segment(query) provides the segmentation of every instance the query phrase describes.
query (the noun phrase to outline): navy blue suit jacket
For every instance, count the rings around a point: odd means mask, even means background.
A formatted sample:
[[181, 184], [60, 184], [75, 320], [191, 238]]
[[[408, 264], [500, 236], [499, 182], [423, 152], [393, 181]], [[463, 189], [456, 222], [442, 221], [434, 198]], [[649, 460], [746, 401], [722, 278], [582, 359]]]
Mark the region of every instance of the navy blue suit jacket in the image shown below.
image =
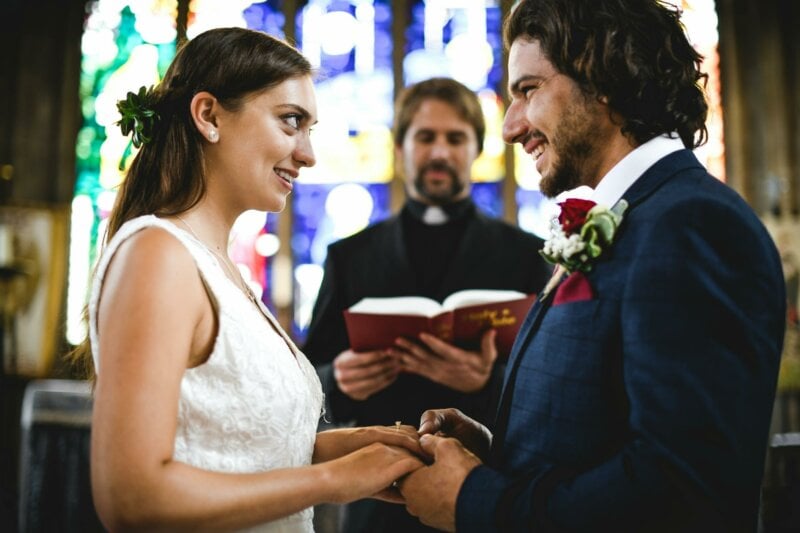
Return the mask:
[[657, 161], [623, 196], [630, 203], [614, 243], [585, 277], [594, 295], [587, 299], [556, 304], [566, 281], [532, 309], [511, 353], [490, 460], [470, 473], [459, 494], [456, 511], [457, 531], [755, 531], [764, 456], [785, 325], [785, 292], [779, 256], [768, 233], [746, 203], [730, 188], [709, 175], [690, 151], [682, 150]]

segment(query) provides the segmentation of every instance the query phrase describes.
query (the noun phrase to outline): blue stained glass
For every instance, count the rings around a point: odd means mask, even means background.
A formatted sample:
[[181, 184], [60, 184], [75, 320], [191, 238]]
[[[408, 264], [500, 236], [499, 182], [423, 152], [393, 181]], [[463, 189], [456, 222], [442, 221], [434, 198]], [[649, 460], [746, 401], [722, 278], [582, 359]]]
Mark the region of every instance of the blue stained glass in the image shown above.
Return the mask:
[[[406, 85], [435, 76], [450, 76], [460, 81], [475, 91], [488, 92], [495, 96], [501, 93], [504, 73], [501, 40], [501, 12], [494, 2], [486, 1], [469, 4], [461, 2], [440, 2], [436, 3], [417, 0], [411, 7], [411, 23], [406, 30], [406, 54], [403, 67], [404, 81]], [[498, 216], [503, 214], [502, 187], [485, 187], [483, 183], [499, 183], [505, 173], [503, 155], [496, 150], [486, 150], [472, 168], [474, 181], [473, 196], [483, 209]], [[494, 110], [486, 109], [487, 135], [498, 135], [501, 129], [502, 101], [498, 98], [487, 97], [483, 102], [494, 102]]]
[[329, 4], [329, 11], [346, 11], [352, 14], [355, 12], [355, 6], [353, 6], [349, 0], [331, 0]]
[[523, 229], [544, 239], [549, 237], [550, 229], [550, 220], [559, 213], [559, 209], [554, 200], [545, 197], [541, 191], [529, 189], [517, 188], [515, 194], [516, 202], [519, 207], [518, 214], [518, 225]]
[[254, 3], [244, 10], [243, 15], [248, 28], [258, 30], [283, 39], [285, 36], [284, 32], [285, 18], [282, 11], [282, 0], [272, 0], [259, 3]]
[[517, 201], [521, 203], [538, 205], [543, 202], [547, 201], [547, 199], [540, 190], [530, 190], [526, 189], [518, 188], [515, 194]]
[[354, 70], [354, 54], [330, 55], [326, 55], [325, 60], [325, 65], [323, 75], [327, 77], [333, 77], [346, 72]]
[[375, 14], [374, 16], [376, 24], [384, 26], [391, 25], [392, 14], [391, 7], [388, 3], [382, 0], [379, 0], [374, 4]]
[[391, 54], [393, 46], [391, 35], [388, 31], [376, 31], [375, 38], [375, 66], [378, 70], [382, 69], [388, 71], [392, 71], [392, 61]]
[[293, 193], [292, 215], [293, 214], [292, 250], [295, 263], [311, 263], [311, 244], [322, 219], [325, 215], [325, 200], [332, 186], [328, 185], [304, 184], [296, 181]]
[[494, 61], [488, 75], [487, 85], [495, 89], [498, 94], [503, 94], [503, 87], [504, 65], [502, 35], [502, 14], [499, 7], [491, 7], [486, 9], [487, 25], [487, 41], [490, 45], [493, 51]]
[[502, 182], [484, 182], [482, 183], [473, 183], [471, 193], [472, 198], [478, 208], [490, 216], [498, 218], [503, 216]]
[[[275, 305], [271, 298], [272, 290], [271, 290], [275, 283], [273, 263], [273, 257], [265, 257], [263, 267], [260, 272], [262, 277], [259, 281], [264, 289], [261, 296], [261, 301], [276, 315]], [[266, 215], [264, 230], [267, 234], [278, 235], [279, 227], [279, 220], [280, 214], [268, 212]]]
[[412, 6], [411, 12], [410, 25], [405, 29], [406, 45], [406, 53], [412, 50], [420, 49], [424, 47], [424, 31], [425, 9], [424, 2], [419, 2]]
[[[346, 236], [337, 234], [337, 221], [329, 212], [332, 208], [330, 198], [332, 192], [345, 184], [306, 184], [296, 181], [293, 196], [293, 233], [291, 245], [294, 258], [294, 311], [295, 319], [292, 323], [292, 336], [299, 342], [304, 341], [311, 308], [316, 297], [317, 286], [304, 286], [297, 273], [309, 267], [316, 267], [319, 277], [315, 281], [321, 281], [322, 266], [326, 256], [328, 245], [337, 240]], [[368, 193], [370, 210], [365, 226], [384, 219], [390, 215], [390, 188], [389, 184], [361, 184], [355, 187], [362, 187], [361, 194]], [[354, 231], [359, 231], [362, 227], [350, 228]], [[359, 198], [354, 194], [354, 204]]]
[[387, 184], [368, 184], [366, 186], [373, 199], [374, 203], [373, 211], [370, 217], [370, 224], [386, 218], [391, 214], [390, 203], [390, 186]]
[[442, 36], [444, 42], [449, 42], [454, 35], [454, 31], [453, 27], [454, 25], [455, 19], [451, 18], [444, 26], [442, 30]]
[[[480, 3], [469, 4], [456, 2], [441, 2], [435, 3], [418, 0], [411, 6], [411, 21], [405, 32], [406, 37], [404, 69], [404, 83], [409, 84], [429, 77], [452, 75], [475, 90], [488, 88], [500, 93], [503, 75], [502, 41], [501, 37], [502, 13], [495, 1], [482, 1], [484, 13], [480, 16]], [[458, 44], [458, 52], [451, 49], [457, 39], [466, 37], [475, 48], [464, 48], [463, 41]], [[479, 86], [480, 75], [483, 68], [488, 68], [485, 82]], [[484, 64], [483, 52], [491, 54], [491, 65]], [[462, 79], [456, 73], [469, 72], [469, 80]], [[479, 53], [480, 57], [465, 57], [465, 53]], [[482, 47], [484, 40], [491, 52]], [[476, 25], [485, 20], [485, 28]], [[430, 32], [426, 43], [426, 30]], [[426, 28], [426, 17], [430, 18]]]
[[[296, 263], [306, 263], [323, 264], [328, 244], [337, 240], [332, 234], [327, 223], [326, 203], [330, 192], [341, 184], [306, 184], [296, 181], [292, 199], [293, 224], [292, 249], [293, 255]], [[372, 199], [372, 210], [369, 216], [368, 224], [376, 222], [388, 217], [391, 213], [390, 204], [390, 186], [386, 184], [362, 184]]]
[[304, 338], [306, 328], [329, 244], [389, 215], [392, 147], [390, 131], [393, 99], [391, 23], [393, 10], [389, 0], [309, 0], [303, 9], [298, 11], [296, 21], [296, 39], [299, 47], [321, 74], [315, 87], [320, 119], [313, 140], [318, 165], [304, 171], [292, 194], [292, 235], [291, 248], [294, 260], [294, 311], [293, 334], [298, 339]]

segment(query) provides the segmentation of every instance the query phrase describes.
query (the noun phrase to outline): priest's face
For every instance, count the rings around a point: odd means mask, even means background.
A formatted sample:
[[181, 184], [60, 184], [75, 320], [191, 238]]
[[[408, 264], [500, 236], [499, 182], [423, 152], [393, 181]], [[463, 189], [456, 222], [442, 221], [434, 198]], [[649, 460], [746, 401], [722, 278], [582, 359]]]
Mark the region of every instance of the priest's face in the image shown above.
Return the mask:
[[396, 147], [396, 158], [402, 165], [405, 178], [407, 194], [414, 199], [430, 205], [446, 205], [465, 198], [469, 195], [472, 164], [478, 156], [478, 144], [475, 130], [467, 121], [460, 117], [456, 109], [446, 102], [438, 99], [427, 99], [422, 102], [413, 117], [401, 145]]

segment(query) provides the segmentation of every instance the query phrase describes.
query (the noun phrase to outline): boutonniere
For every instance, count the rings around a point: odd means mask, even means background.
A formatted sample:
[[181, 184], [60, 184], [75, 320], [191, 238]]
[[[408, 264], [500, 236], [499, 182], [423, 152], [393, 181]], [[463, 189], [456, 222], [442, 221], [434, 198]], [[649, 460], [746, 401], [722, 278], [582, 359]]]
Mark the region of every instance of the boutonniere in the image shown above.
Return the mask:
[[629, 205], [623, 198], [610, 209], [590, 200], [576, 199], [568, 199], [564, 202], [560, 202], [561, 211], [557, 219], [552, 221], [551, 236], [545, 242], [540, 254], [550, 263], [561, 265], [570, 273], [578, 271], [589, 272], [593, 264], [612, 244], [624, 212]]

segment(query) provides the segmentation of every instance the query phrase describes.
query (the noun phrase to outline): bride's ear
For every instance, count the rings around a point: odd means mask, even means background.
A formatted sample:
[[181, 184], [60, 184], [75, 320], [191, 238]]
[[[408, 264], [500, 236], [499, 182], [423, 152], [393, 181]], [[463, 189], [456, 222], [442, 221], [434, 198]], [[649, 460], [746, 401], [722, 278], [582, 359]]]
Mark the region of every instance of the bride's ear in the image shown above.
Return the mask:
[[198, 131], [211, 143], [216, 143], [219, 139], [219, 135], [217, 123], [217, 111], [219, 104], [216, 98], [210, 92], [202, 91], [194, 95], [190, 103], [190, 111], [192, 119]]

